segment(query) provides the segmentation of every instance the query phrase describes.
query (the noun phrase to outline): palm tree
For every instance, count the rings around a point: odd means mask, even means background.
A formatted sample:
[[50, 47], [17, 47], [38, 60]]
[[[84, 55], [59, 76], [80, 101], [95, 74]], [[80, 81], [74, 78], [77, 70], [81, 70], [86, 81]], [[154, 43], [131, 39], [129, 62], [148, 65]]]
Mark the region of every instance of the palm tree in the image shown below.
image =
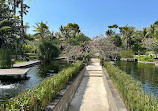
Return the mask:
[[113, 37], [111, 36], [115, 33], [110, 29], [106, 31], [106, 35], [109, 37]]
[[47, 23], [39, 22], [41, 23], [36, 23], [36, 26], [34, 31], [36, 32], [38, 32], [34, 35], [41, 38], [42, 42], [43, 42], [46, 37], [50, 34], [49, 27], [45, 24]]
[[126, 40], [126, 47], [127, 49], [131, 48], [132, 41], [132, 37], [135, 32], [135, 27], [126, 25], [125, 27], [119, 27], [121, 35], [123, 35], [123, 39]]
[[20, 1], [21, 5], [21, 10], [18, 12], [20, 12], [21, 20], [21, 31], [22, 45], [22, 59], [23, 57], [23, 51], [24, 37], [24, 31], [23, 18], [23, 14], [25, 14], [26, 15], [28, 11], [26, 10], [31, 7], [29, 7], [29, 6], [23, 3], [23, 0]]

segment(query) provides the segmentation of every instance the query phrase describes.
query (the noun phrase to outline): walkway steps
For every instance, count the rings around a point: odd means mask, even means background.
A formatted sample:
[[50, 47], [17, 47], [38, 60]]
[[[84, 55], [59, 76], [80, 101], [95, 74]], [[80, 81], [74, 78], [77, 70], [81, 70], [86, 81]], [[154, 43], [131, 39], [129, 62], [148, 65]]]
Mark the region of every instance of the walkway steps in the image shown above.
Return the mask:
[[68, 111], [109, 111], [109, 106], [107, 97], [107, 93], [105, 89], [103, 80], [102, 75], [102, 68], [99, 63], [99, 59], [93, 58], [91, 64], [87, 66], [86, 65], [86, 70], [84, 76], [84, 77], [75, 95], [69, 107]]

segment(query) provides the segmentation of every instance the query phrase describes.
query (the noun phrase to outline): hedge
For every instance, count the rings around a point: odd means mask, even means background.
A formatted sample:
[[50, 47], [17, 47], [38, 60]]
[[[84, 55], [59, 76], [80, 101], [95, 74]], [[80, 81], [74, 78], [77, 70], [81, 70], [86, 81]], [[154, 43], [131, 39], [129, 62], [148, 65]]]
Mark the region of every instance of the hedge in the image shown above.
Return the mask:
[[153, 93], [145, 93], [145, 92], [141, 86], [142, 86], [142, 84], [129, 75], [124, 72], [125, 71], [120, 70], [120, 69], [109, 62], [104, 62], [104, 66], [106, 69], [109, 75], [115, 86], [118, 90], [125, 104], [129, 111], [158, 111], [158, 98], [156, 97], [155, 97]]
[[8, 104], [4, 105], [5, 106], [1, 105], [1, 107], [5, 107], [6, 110], [14, 110], [18, 111], [22, 110], [27, 111], [39, 111], [44, 110], [47, 105], [51, 102], [53, 101], [53, 100], [56, 96], [66, 85], [79, 71], [80, 70], [81, 70], [83, 66], [83, 62], [79, 61], [73, 64], [68, 68], [62, 71], [57, 75], [52, 76], [45, 79], [37, 86], [36, 86], [29, 90], [25, 90], [24, 92], [13, 98], [8, 101]]

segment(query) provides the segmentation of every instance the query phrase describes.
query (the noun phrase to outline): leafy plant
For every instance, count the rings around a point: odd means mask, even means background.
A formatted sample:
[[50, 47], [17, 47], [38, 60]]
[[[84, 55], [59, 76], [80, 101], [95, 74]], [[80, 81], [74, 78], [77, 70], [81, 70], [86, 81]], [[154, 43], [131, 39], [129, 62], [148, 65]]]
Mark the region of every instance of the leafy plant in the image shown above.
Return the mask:
[[154, 55], [148, 55], [150, 56], [146, 55], [140, 55], [137, 57], [138, 61], [144, 61], [153, 62], [155, 57]]
[[11, 59], [11, 51], [8, 49], [2, 49], [4, 48], [0, 49], [0, 68], [11, 68], [12, 64]]
[[104, 62], [104, 66], [106, 69], [115, 86], [118, 90], [119, 91], [122, 98], [125, 104], [129, 111], [156, 111], [158, 110], [158, 106], [157, 102], [158, 98], [153, 95], [155, 94], [145, 93], [145, 92], [141, 86], [142, 84], [133, 78], [129, 75], [128, 75], [124, 72], [109, 62]]
[[39, 46], [39, 59], [43, 62], [47, 62], [48, 63], [49, 62], [54, 58], [59, 56], [60, 52], [59, 48], [53, 44], [52, 43], [51, 41], [46, 41], [42, 42]]
[[52, 76], [45, 79], [37, 86], [33, 87], [32, 89], [26, 90], [24, 92], [13, 98], [8, 101], [8, 102], [9, 103], [4, 106], [9, 110], [21, 110], [28, 111], [26, 110], [33, 111], [40, 111], [44, 110], [47, 105], [51, 102], [53, 101], [53, 100], [56, 96], [66, 85], [79, 71], [80, 70], [81, 70], [83, 66], [83, 62], [79, 61], [73, 64], [68, 68], [62, 71], [57, 75]]
[[133, 56], [134, 54], [132, 50], [124, 50], [122, 51], [121, 52], [121, 58], [133, 58]]

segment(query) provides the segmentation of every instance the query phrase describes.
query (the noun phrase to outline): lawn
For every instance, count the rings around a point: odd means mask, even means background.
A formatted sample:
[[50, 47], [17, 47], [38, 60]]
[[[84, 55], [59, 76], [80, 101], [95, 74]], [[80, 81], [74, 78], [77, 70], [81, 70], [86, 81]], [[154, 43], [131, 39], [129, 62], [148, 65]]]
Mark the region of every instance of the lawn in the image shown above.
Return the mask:
[[16, 60], [14, 64], [20, 64], [18, 63], [28, 62], [25, 60]]

